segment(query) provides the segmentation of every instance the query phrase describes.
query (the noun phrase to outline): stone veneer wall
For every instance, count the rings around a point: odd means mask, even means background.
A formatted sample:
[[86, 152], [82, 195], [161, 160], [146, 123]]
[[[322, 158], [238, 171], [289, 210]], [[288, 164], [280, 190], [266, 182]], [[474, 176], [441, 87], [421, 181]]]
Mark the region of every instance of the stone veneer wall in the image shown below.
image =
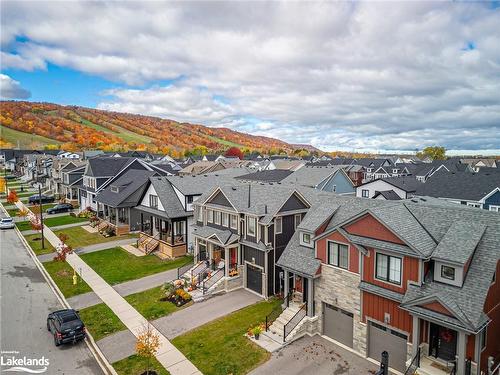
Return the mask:
[[353, 313], [353, 349], [363, 356], [367, 356], [367, 325], [361, 322], [361, 292], [358, 287], [360, 280], [360, 275], [356, 274], [337, 268], [323, 265], [321, 271], [321, 277], [315, 280], [314, 294], [316, 315], [318, 316], [317, 333], [322, 334], [323, 315], [322, 312], [323, 307], [322, 302], [332, 305]]

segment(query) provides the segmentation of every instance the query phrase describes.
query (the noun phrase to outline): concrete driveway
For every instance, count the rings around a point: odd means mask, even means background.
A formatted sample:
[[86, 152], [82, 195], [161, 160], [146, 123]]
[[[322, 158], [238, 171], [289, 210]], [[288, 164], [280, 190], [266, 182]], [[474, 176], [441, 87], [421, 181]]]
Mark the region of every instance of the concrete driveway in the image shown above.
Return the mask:
[[305, 336], [277, 352], [273, 353], [270, 360], [250, 373], [253, 375], [281, 374], [292, 375], [314, 374], [317, 375], [373, 375], [378, 369], [378, 367], [365, 359], [350, 352], [319, 336]]

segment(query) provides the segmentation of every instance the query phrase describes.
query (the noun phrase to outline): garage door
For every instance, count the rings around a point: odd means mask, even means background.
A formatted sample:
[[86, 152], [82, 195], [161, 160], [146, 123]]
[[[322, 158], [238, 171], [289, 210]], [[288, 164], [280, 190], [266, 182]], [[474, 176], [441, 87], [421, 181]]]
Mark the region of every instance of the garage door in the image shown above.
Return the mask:
[[262, 272], [260, 268], [252, 266], [247, 264], [247, 288], [248, 288], [258, 293], [258, 294], [262, 294]]
[[386, 350], [389, 354], [389, 366], [397, 370], [404, 372], [406, 369], [407, 336], [399, 332], [392, 330], [388, 327], [383, 326], [374, 322], [370, 322], [369, 327], [369, 344], [368, 348], [369, 356], [375, 360], [380, 361], [382, 352]]
[[324, 304], [323, 313], [323, 334], [345, 345], [352, 347], [353, 345], [353, 314], [351, 313], [328, 304]]

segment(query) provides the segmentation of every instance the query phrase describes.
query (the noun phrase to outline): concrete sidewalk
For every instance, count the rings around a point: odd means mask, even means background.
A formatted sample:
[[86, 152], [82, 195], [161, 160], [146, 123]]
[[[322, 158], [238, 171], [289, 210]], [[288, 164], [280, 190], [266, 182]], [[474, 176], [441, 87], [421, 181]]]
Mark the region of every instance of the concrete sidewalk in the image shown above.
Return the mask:
[[[56, 230], [60, 230], [68, 228], [80, 226], [88, 224], [88, 222], [76, 222], [78, 223], [73, 223], [56, 226], [50, 227], [50, 229], [54, 231]], [[36, 234], [40, 232], [38, 231], [30, 230], [26, 230], [21, 232], [22, 235], [27, 235]]]
[[137, 242], [137, 239], [133, 238], [127, 238], [125, 239], [121, 239], [113, 241], [102, 243], [76, 248], [74, 251], [77, 254], [82, 254], [94, 252], [111, 248], [115, 247], [119, 247], [123, 245], [133, 244]]
[[[137, 338], [149, 324], [147, 320], [138, 312], [74, 252], [67, 255], [66, 260], [69, 265], [74, 269], [80, 271], [84, 280], [105, 304], [111, 309], [130, 331]], [[152, 331], [159, 336], [160, 345], [156, 357], [159, 362], [173, 375], [182, 375], [203, 374], [163, 335], [156, 328], [152, 327]], [[56, 248], [60, 243], [60, 240], [48, 227], [44, 227], [45, 238]], [[20, 209], [24, 206], [20, 201], [15, 203]]]
[[[177, 279], [177, 269], [173, 269], [151, 275], [138, 279], [129, 281], [112, 286], [122, 297], [137, 293], [156, 287], [160, 286], [167, 282]], [[82, 309], [102, 302], [94, 292], [91, 292], [83, 294], [77, 295], [68, 299], [68, 302], [75, 308]], [[40, 259], [41, 256], [37, 257]]]
[[[172, 339], [184, 333], [238, 310], [262, 300], [259, 296], [245, 290], [241, 289], [211, 298], [203, 302], [197, 303], [151, 322], [155, 327], [169, 339]], [[108, 360], [112, 362], [123, 359], [135, 353], [135, 338], [129, 331], [125, 330], [110, 335], [98, 341], [97, 344]]]

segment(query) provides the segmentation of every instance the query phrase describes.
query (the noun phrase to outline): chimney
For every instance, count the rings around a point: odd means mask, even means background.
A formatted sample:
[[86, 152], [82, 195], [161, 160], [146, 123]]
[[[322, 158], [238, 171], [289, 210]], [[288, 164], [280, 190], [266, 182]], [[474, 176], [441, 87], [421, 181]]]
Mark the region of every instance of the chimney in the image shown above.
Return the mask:
[[268, 207], [266, 203], [265, 208], [265, 214], [268, 214]]
[[251, 184], [249, 184], [248, 187], [248, 208], [250, 208], [251, 204]]

